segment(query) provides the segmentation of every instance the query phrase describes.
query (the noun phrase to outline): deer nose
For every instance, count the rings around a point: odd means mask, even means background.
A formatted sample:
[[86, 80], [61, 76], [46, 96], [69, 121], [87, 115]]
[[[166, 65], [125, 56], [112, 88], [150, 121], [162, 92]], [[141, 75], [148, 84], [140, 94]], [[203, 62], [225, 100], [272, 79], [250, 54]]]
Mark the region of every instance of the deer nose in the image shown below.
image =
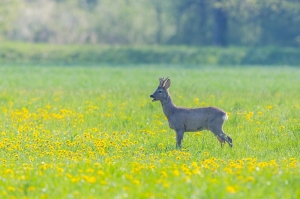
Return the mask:
[[149, 96], [152, 98], [154, 98], [154, 96], [152, 95]]

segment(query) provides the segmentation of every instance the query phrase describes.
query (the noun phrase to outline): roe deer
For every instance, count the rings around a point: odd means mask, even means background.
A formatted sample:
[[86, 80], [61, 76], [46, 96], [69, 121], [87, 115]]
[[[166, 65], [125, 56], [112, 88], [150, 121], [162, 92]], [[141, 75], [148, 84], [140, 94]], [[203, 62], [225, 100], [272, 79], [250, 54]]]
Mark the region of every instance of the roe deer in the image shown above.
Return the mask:
[[227, 120], [227, 115], [224, 111], [214, 107], [192, 108], [184, 108], [175, 106], [172, 101], [171, 97], [168, 91], [170, 84], [170, 79], [168, 78], [164, 79], [159, 77], [159, 85], [156, 91], [149, 97], [153, 98], [152, 102], [159, 100], [162, 105], [163, 111], [168, 120], [170, 128], [176, 130], [176, 146], [181, 148], [181, 143], [183, 136], [185, 132], [194, 132], [204, 130], [210, 130], [218, 139], [221, 145], [226, 141], [232, 148], [232, 139], [227, 135], [223, 132], [222, 127], [225, 120]]

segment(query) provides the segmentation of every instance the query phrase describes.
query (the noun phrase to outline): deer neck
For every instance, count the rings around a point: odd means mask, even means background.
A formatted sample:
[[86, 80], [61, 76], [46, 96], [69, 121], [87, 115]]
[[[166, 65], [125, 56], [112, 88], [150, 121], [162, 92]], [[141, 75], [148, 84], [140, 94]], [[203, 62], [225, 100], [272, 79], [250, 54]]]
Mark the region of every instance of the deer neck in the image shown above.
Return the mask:
[[166, 99], [162, 100], [161, 101], [162, 106], [165, 116], [168, 118], [172, 115], [176, 106], [173, 103], [170, 95], [168, 95], [168, 97]]

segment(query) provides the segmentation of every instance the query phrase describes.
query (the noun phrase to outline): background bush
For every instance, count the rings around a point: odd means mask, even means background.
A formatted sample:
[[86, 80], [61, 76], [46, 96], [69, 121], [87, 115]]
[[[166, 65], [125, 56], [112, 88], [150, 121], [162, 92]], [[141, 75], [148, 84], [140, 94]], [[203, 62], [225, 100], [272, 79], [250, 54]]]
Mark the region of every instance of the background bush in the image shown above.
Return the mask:
[[300, 60], [300, 52], [297, 48], [285, 47], [287, 48], [264, 47], [231, 47], [227, 48], [209, 47], [164, 46], [111, 46], [89, 45], [58, 45], [23, 43], [12, 43], [8, 42], [0, 45], [0, 63], [24, 63], [55, 64], [98, 64], [102, 63], [113, 64], [174, 64], [197, 65], [273, 65], [290, 65], [299, 66]]

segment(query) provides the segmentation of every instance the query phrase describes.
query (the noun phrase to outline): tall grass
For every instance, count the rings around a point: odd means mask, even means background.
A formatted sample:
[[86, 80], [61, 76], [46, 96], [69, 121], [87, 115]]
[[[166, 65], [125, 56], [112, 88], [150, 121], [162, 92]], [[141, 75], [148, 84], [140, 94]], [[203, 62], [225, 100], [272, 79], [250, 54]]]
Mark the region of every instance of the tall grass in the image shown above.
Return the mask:
[[[153, 66], [111, 67], [42, 67], [26, 66], [0, 67], [0, 196], [10, 198], [169, 198], [296, 198], [300, 196], [299, 144], [300, 134], [299, 111], [300, 70], [295, 68], [261, 68], [257, 67], [245, 68], [197, 68], [185, 69], [178, 67], [151, 65]], [[229, 120], [225, 122], [224, 131], [233, 138], [234, 148], [226, 146], [222, 148], [211, 132], [185, 133], [182, 150], [175, 150], [175, 134], [170, 128], [159, 103], [152, 103], [149, 96], [158, 86], [158, 77], [167, 76], [171, 79], [170, 93], [176, 105], [188, 107], [209, 106], [216, 106], [228, 112]]]

